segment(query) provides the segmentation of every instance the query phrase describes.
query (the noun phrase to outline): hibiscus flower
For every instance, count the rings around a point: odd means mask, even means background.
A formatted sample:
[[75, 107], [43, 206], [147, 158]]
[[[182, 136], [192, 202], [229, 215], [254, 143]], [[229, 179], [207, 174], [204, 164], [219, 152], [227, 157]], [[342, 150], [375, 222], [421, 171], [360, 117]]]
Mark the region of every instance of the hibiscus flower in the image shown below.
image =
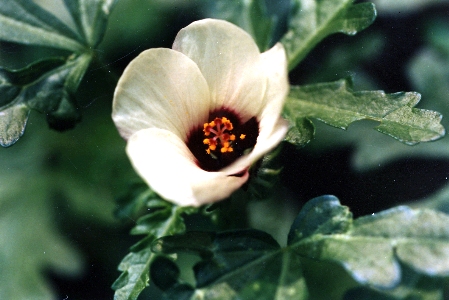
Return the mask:
[[128, 65], [118, 83], [114, 96], [112, 117], [122, 137], [127, 140], [127, 153], [135, 169], [153, 190], [169, 201], [182, 206], [198, 206], [227, 198], [248, 180], [250, 166], [278, 144], [285, 136], [288, 126], [280, 115], [289, 88], [286, 57], [284, 47], [279, 43], [266, 52], [261, 53], [251, 36], [237, 26], [222, 20], [207, 19], [192, 23], [179, 32], [171, 49], [157, 48], [144, 51]]

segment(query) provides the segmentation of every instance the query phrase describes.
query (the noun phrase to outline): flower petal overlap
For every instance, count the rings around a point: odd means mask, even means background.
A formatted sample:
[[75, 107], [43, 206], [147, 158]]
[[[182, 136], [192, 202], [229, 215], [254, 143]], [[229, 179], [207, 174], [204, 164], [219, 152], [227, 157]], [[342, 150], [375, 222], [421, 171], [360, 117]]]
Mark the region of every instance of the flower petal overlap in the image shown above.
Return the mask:
[[[286, 58], [283, 46], [279, 43], [266, 52], [260, 53], [253, 39], [245, 31], [230, 23], [220, 20], [207, 19], [192, 23], [179, 32], [173, 44], [173, 49], [157, 48], [144, 51], [128, 65], [118, 83], [114, 96], [112, 117], [120, 133], [127, 141], [127, 153], [135, 169], [150, 187], [166, 199], [178, 205], [187, 206], [197, 206], [221, 200], [229, 196], [248, 180], [250, 166], [278, 144], [285, 137], [288, 123], [279, 116], [289, 89]], [[212, 128], [213, 120], [226, 122], [227, 130]], [[208, 134], [219, 131], [213, 140], [214, 134], [203, 139], [207, 125]], [[210, 162], [214, 162], [214, 169], [207, 168]]]

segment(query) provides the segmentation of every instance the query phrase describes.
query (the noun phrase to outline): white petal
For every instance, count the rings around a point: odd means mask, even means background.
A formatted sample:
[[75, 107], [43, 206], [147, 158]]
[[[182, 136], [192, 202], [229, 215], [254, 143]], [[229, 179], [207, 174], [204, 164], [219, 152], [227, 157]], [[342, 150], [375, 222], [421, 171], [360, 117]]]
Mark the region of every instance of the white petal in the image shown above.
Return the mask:
[[268, 79], [267, 88], [264, 96], [262, 109], [258, 115], [261, 130], [265, 127], [271, 128], [277, 122], [282, 110], [284, 103], [289, 91], [288, 74], [286, 53], [282, 44], [278, 42], [275, 46], [261, 55], [262, 59], [263, 69]]
[[242, 177], [230, 176], [223, 172], [207, 172], [199, 168], [195, 163], [195, 159], [183, 141], [176, 135], [166, 130], [156, 129], [152, 128], [139, 131], [129, 138], [127, 148], [127, 152], [135, 169], [139, 174], [151, 187], [155, 191], [164, 198], [176, 204], [183, 206], [198, 206], [224, 199], [246, 182], [248, 178], [248, 171]]
[[151, 49], [143, 52], [128, 65], [120, 79], [114, 94], [113, 111], [113, 119], [122, 136], [126, 139], [139, 130], [146, 128], [157, 128], [166, 129], [178, 135], [181, 139], [185, 140], [189, 131], [207, 120], [209, 109], [209, 92], [207, 84], [198, 67], [191, 59], [177, 51], [159, 48], [161, 49]]
[[267, 86], [262, 103], [262, 109], [258, 112], [257, 117], [259, 121], [259, 135], [255, 146], [251, 153], [242, 157], [222, 171], [228, 174], [234, 174], [246, 168], [254, 163], [265, 154], [270, 151], [282, 141], [288, 129], [288, 123], [280, 117], [281, 112], [287, 95], [289, 90], [287, 63], [285, 51], [282, 44], [278, 43], [268, 51], [261, 54], [262, 69], [267, 79]]
[[198, 66], [206, 79], [210, 89], [211, 97], [210, 111], [224, 107], [230, 108], [239, 114], [244, 122], [255, 115], [261, 108], [262, 101], [266, 86], [265, 73], [261, 70], [260, 53], [252, 37], [240, 28], [226, 21], [207, 19], [194, 22], [180, 31], [173, 44], [173, 49], [182, 52], [193, 60]]

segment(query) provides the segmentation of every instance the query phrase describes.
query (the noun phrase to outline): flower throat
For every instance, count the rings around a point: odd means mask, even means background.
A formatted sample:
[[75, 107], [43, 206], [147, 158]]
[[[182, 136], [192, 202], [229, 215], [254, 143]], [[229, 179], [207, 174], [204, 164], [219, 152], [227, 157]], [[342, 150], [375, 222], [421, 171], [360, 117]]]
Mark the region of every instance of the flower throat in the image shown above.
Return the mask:
[[259, 125], [255, 117], [251, 118], [247, 122], [242, 123], [236, 114], [228, 110], [220, 110], [209, 114], [211, 120], [192, 130], [187, 140], [187, 146], [197, 159], [197, 164], [203, 169], [207, 171], [217, 171], [229, 165], [241, 156], [254, 147], [259, 133]]
[[[205, 136], [208, 137], [212, 134], [214, 136], [210, 138], [205, 138], [202, 142], [208, 146], [205, 153], [209, 154], [213, 154], [211, 151], [217, 150], [217, 146], [220, 146], [220, 153], [233, 152], [233, 148], [232, 145], [236, 138], [234, 134], [231, 134], [233, 128], [233, 124], [225, 117], [221, 118], [217, 117], [209, 123], [205, 123], [203, 131]], [[246, 135], [242, 133], [240, 136], [240, 140], [245, 139]]]

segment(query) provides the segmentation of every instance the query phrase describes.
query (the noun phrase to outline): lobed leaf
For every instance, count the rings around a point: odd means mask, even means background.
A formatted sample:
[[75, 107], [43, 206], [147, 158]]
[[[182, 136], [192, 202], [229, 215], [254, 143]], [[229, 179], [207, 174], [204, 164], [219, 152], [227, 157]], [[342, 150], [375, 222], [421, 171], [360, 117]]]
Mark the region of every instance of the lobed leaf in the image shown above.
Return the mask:
[[256, 168], [251, 169], [250, 179], [247, 184], [245, 190], [245, 196], [252, 200], [261, 200], [271, 198], [276, 196], [277, 187], [280, 185], [280, 176], [283, 167], [280, 160], [282, 156], [283, 144], [280, 145], [261, 159]]
[[[444, 116], [449, 113], [448, 107], [449, 81], [449, 60], [447, 55], [449, 52], [449, 26], [444, 23], [436, 22], [434, 23], [430, 22], [426, 34], [427, 39], [432, 43], [419, 51], [408, 63], [407, 70], [412, 86], [423, 95], [422, 106], [439, 112]], [[380, 164], [384, 165], [389, 162], [403, 158], [445, 159], [448, 157], [449, 139], [444, 138], [435, 143], [429, 143], [418, 145], [415, 147], [407, 147], [378, 135], [378, 136], [367, 137], [366, 135], [361, 135], [357, 139], [353, 141], [356, 146], [355, 158], [354, 160], [358, 169], [368, 169], [376, 167]], [[449, 198], [442, 196], [435, 195], [436, 202], [444, 203]], [[447, 128], [449, 119], [445, 116], [442, 120], [443, 126]], [[425, 203], [422, 201], [416, 201], [416, 203]], [[437, 205], [443, 209], [444, 205]], [[388, 151], [383, 151], [383, 149], [388, 149]]]
[[146, 184], [142, 182], [138, 182], [130, 185], [127, 192], [116, 200], [117, 206], [114, 215], [123, 221], [136, 218], [141, 215], [143, 211], [147, 208], [147, 203], [152, 199], [158, 197], [156, 193], [150, 189]]
[[[286, 299], [294, 297], [296, 299], [307, 299], [304, 278], [301, 277], [300, 259], [288, 251], [283, 251], [278, 244], [269, 234], [256, 230], [242, 230], [237, 231], [217, 233], [209, 232], [188, 232], [183, 235], [166, 237], [156, 240], [153, 244], [152, 248], [154, 252], [167, 254], [179, 252], [188, 252], [197, 253], [204, 259], [194, 266], [194, 270], [197, 281], [195, 295], [203, 295], [204, 299]], [[182, 295], [176, 290], [165, 289], [165, 291], [171, 298], [178, 298]]]
[[281, 41], [286, 49], [289, 69], [293, 69], [319, 42], [327, 36], [338, 32], [353, 35], [371, 25], [376, 16], [376, 11], [373, 3], [361, 3], [353, 5], [353, 0], [329, 0], [325, 1], [309, 0], [294, 0], [287, 33], [282, 37]]
[[44, 46], [67, 50], [79, 53], [83, 51], [84, 47], [82, 43], [81, 37], [74, 32], [66, 25], [52, 14], [48, 12], [32, 1], [26, 0], [16, 0], [12, 1], [4, 1], [0, 7], [0, 28], [3, 28], [0, 32], [0, 40], [20, 43], [24, 44]]
[[123, 272], [111, 287], [115, 290], [114, 300], [131, 299], [136, 299], [145, 287], [149, 285], [150, 264], [155, 260], [156, 256], [151, 250], [151, 243], [157, 238], [167, 235], [172, 235], [182, 233], [185, 229], [184, 222], [182, 216], [183, 213], [191, 213], [196, 209], [175, 206], [159, 199], [150, 199], [147, 204], [149, 208], [150, 212], [146, 215], [140, 218], [131, 233], [134, 234], [147, 234], [145, 238], [130, 248], [130, 252], [122, 261], [117, 268]]
[[441, 123], [442, 116], [439, 112], [423, 109], [421, 109], [404, 106], [387, 115], [382, 119], [381, 124], [376, 127], [376, 130], [382, 133], [387, 134], [407, 144], [415, 144], [421, 142], [432, 141], [444, 136], [445, 130]]
[[162, 256], [157, 256], [151, 265], [150, 276], [157, 286], [161, 287], [162, 290], [170, 290], [166, 295], [170, 299], [188, 299], [194, 294], [194, 289], [189, 284], [185, 283], [179, 278], [181, 273], [177, 265], [170, 259], [166, 257]]
[[441, 124], [441, 115], [437, 112], [413, 108], [420, 100], [420, 94], [413, 92], [404, 92], [388, 94], [382, 91], [364, 91], [356, 92], [352, 91], [348, 80], [340, 80], [334, 82], [292, 87], [284, 109], [284, 115], [292, 123], [303, 118], [315, 118], [332, 126], [345, 129], [353, 122], [364, 119], [377, 121], [381, 123], [375, 129], [407, 144], [416, 144], [420, 142], [432, 141], [443, 136], [445, 132], [444, 128]]
[[304, 205], [300, 212], [294, 221], [288, 235], [288, 244], [292, 244], [299, 240], [307, 238], [317, 234], [326, 235], [339, 233], [347, 231], [351, 225], [352, 215], [347, 207], [341, 206], [339, 200], [333, 196], [327, 195], [312, 199]]
[[[290, 143], [299, 147], [303, 147], [309, 143], [313, 138], [315, 134], [315, 127], [310, 120], [306, 118], [301, 118], [299, 117], [295, 119], [294, 125], [291, 125], [284, 139], [286, 141]], [[289, 109], [286, 107], [284, 107], [284, 111], [287, 111]]]
[[0, 145], [3, 147], [7, 147], [15, 143], [24, 133], [30, 110], [27, 106], [22, 104], [12, 106], [0, 111]]
[[398, 286], [393, 289], [376, 289], [365, 287], [358, 287], [353, 289], [349, 289], [345, 294], [343, 298], [345, 300], [357, 299], [360, 300], [375, 300], [379, 299], [390, 300], [411, 299], [432, 300], [439, 300], [444, 299], [444, 294], [441, 280], [421, 276], [414, 274], [409, 270], [406, 270], [403, 275], [404, 281]]
[[6, 147], [15, 143], [23, 134], [30, 109], [34, 109], [42, 113], [46, 114], [49, 125], [56, 129], [62, 130], [73, 127], [74, 124], [79, 121], [80, 115], [77, 109], [77, 105], [72, 98], [73, 93], [75, 92], [91, 60], [91, 54], [84, 54], [72, 59], [66, 60], [59, 58], [51, 58], [34, 63], [22, 69], [16, 70], [0, 69], [0, 145]]
[[[196, 286], [180, 289], [184, 292], [188, 290], [191, 299], [201, 294], [205, 299], [233, 299], [237, 298], [264, 299], [306, 299], [308, 292], [306, 284], [311, 261], [318, 263], [331, 263], [342, 266], [359, 286], [386, 288], [397, 288], [391, 291], [391, 295], [407, 294], [414, 295], [419, 291], [420, 278], [427, 282], [431, 281], [434, 289], [428, 296], [438, 295], [438, 280], [431, 279], [449, 275], [449, 216], [430, 210], [414, 210], [403, 206], [354, 220], [347, 207], [341, 205], [335, 196], [323, 196], [311, 200], [305, 204], [291, 227], [287, 247], [281, 248], [268, 233], [255, 230], [242, 230], [218, 233], [210, 232], [188, 232], [182, 235], [170, 236], [158, 239], [152, 243], [152, 250], [157, 253], [168, 254], [187, 252], [198, 254], [202, 260], [194, 266]], [[181, 296], [178, 290], [171, 287], [183, 285], [175, 275], [156, 282], [173, 299]], [[333, 264], [327, 264], [331, 269]], [[402, 276], [403, 271], [407, 278]]]
[[[447, 226], [449, 220], [449, 216], [435, 211], [425, 210], [419, 210], [415, 211], [405, 206], [398, 207], [354, 220], [351, 226], [347, 227], [347, 223], [351, 221], [350, 217], [341, 206], [335, 205], [336, 197], [321, 197], [308, 202], [303, 209], [310, 211], [302, 216], [300, 214], [292, 227], [296, 237], [290, 240], [290, 245], [297, 254], [320, 260], [337, 262], [343, 266], [353, 277], [357, 282], [384, 288], [390, 288], [395, 286], [401, 281], [401, 272], [400, 263], [410, 267], [414, 272], [428, 276], [449, 276], [449, 230]], [[325, 218], [317, 228], [314, 234], [302, 238], [304, 230], [300, 227], [294, 226], [306, 218], [310, 219], [321, 218], [328, 215], [332, 217]], [[335, 223], [348, 228], [344, 233], [338, 228], [332, 232], [323, 232], [319, 229], [328, 222]]]
[[7, 70], [0, 67], [0, 145], [6, 147], [12, 145], [23, 135], [30, 108], [46, 114], [48, 123], [52, 129], [65, 130], [73, 127], [80, 119], [80, 114], [78, 106], [73, 97], [93, 57], [93, 48], [99, 44], [106, 30], [108, 17], [117, 0], [76, 0], [64, 2], [75, 24], [75, 31], [55, 16], [32, 1], [26, 0], [10, 0], [0, 5], [0, 40], [63, 49], [75, 53], [65, 60], [47, 59], [41, 62], [36, 62], [22, 70]]
[[72, 0], [74, 1], [63, 0], [76, 26], [76, 32], [69, 27], [55, 16], [32, 1], [26, 0], [15, 0], [13, 1], [7, 1], [0, 6], [0, 27], [3, 29], [0, 32], [0, 39], [6, 41], [57, 48], [71, 51], [77, 53], [81, 53], [90, 49], [86, 46], [94, 47], [98, 45], [106, 31], [107, 21], [110, 13], [117, 0]]
[[24, 100], [25, 94], [28, 87], [32, 88], [32, 84], [40, 82], [46, 74], [56, 68], [60, 67], [65, 61], [58, 58], [54, 58], [38, 62], [20, 70], [8, 70], [0, 67], [0, 145], [6, 147], [13, 144], [23, 135], [30, 110], [30, 108]]
[[102, 39], [106, 29], [108, 17], [117, 0], [64, 0], [64, 3], [68, 10], [76, 26], [77, 30], [84, 40], [86, 44], [92, 47], [96, 47]]

